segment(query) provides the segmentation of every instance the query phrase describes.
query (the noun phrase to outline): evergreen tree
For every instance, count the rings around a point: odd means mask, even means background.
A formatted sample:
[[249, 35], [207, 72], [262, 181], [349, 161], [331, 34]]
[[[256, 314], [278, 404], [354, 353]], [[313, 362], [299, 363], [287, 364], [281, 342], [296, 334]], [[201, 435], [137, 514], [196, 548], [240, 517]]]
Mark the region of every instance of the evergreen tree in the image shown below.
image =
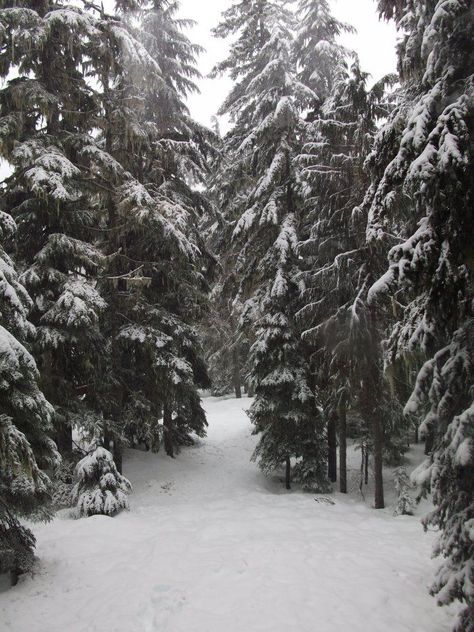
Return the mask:
[[[87, 424], [93, 437], [104, 433], [107, 446], [112, 439], [117, 463], [121, 469], [121, 444], [125, 430], [155, 444], [163, 410], [178, 443], [189, 440], [189, 431], [204, 432], [205, 420], [195, 385], [207, 385], [207, 377], [199, 352], [193, 324], [205, 307], [206, 282], [202, 271], [210, 263], [197, 230], [197, 216], [207, 207], [205, 198], [194, 186], [205, 170], [206, 153], [210, 151], [209, 133], [190, 119], [182, 99], [193, 86], [195, 48], [179, 30], [183, 24], [173, 18], [176, 2], [154, 2], [143, 7], [141, 29], [137, 29], [139, 3], [116, 3], [121, 14], [106, 14], [103, 9], [86, 3], [75, 6], [44, 2], [2, 11], [5, 47], [2, 70], [6, 77], [14, 61], [19, 62], [20, 78], [9, 81], [3, 91], [2, 155], [16, 167], [7, 187], [7, 201], [20, 225], [22, 265], [26, 270], [23, 277], [34, 299], [33, 320], [38, 326], [37, 344], [41, 362], [42, 385], [55, 407], [61, 449], [70, 449], [72, 423]], [[20, 25], [22, 38], [13, 36]]]
[[195, 56], [198, 50], [180, 30], [188, 23], [174, 18], [178, 3], [155, 1], [144, 7], [137, 33], [149, 56], [160, 69], [154, 80], [139, 84], [126, 66], [118, 79], [121, 90], [111, 89], [112, 81], [104, 78], [104, 93], [108, 93], [107, 111], [110, 119], [104, 137], [105, 146], [133, 178], [119, 189], [117, 196], [110, 200], [106, 246], [109, 252], [107, 273], [103, 291], [109, 303], [106, 327], [107, 337], [112, 341], [107, 400], [110, 404], [107, 413], [112, 421], [108, 429], [113, 435], [116, 451], [122, 430], [132, 442], [143, 441], [151, 448], [158, 449], [162, 438], [167, 452], [172, 457], [176, 448], [191, 441], [191, 432], [203, 436], [207, 424], [197, 388], [208, 386], [208, 376], [202, 359], [195, 325], [206, 309], [207, 273], [212, 263], [198, 230], [199, 217], [210, 209], [206, 198], [197, 188], [207, 174], [207, 157], [212, 151], [212, 134], [190, 118], [184, 100], [189, 91], [194, 90]]
[[288, 307], [295, 304], [299, 289], [295, 279], [298, 271], [295, 266], [297, 242], [293, 215], [288, 215], [277, 238], [272, 255], [277, 261], [278, 270], [272, 285], [259, 307], [260, 316], [255, 340], [250, 353], [251, 374], [255, 387], [255, 398], [249, 410], [249, 415], [255, 427], [254, 432], [262, 435], [253, 455], [264, 472], [269, 473], [285, 463], [286, 469], [285, 488], [290, 489], [291, 458], [299, 459], [294, 477], [302, 483], [304, 489], [315, 491], [327, 491], [325, 431], [321, 415], [317, 407], [309, 373], [309, 365], [293, 322]]
[[292, 317], [298, 295], [297, 237], [299, 203], [296, 192], [296, 176], [293, 165], [301, 123], [299, 111], [313, 94], [296, 79], [292, 45], [293, 16], [284, 2], [254, 2], [236, 2], [226, 11], [215, 33], [222, 37], [238, 33], [238, 40], [229, 57], [216, 67], [216, 72], [229, 72], [235, 84], [219, 113], [230, 115], [234, 127], [225, 139], [226, 150], [240, 184], [232, 212], [235, 218], [232, 237], [236, 245], [236, 268], [239, 284], [236, 298], [243, 303], [241, 324], [253, 330], [256, 339], [251, 351], [250, 374], [257, 393], [249, 413], [260, 439], [254, 455], [265, 472], [286, 461], [286, 486], [290, 485], [290, 459], [303, 457], [304, 463], [300, 468], [305, 474], [305, 485], [325, 488], [325, 436], [310, 383], [308, 367]]
[[[125, 38], [118, 24], [107, 32], [100, 18], [78, 6], [46, 1], [42, 2], [5, 2], [0, 13], [3, 43], [0, 72], [7, 81], [0, 94], [2, 115], [0, 128], [2, 157], [12, 164], [15, 172], [6, 182], [5, 201], [18, 223], [18, 258], [24, 271], [22, 279], [33, 299], [32, 319], [37, 328], [36, 348], [41, 374], [41, 387], [55, 407], [54, 417], [59, 448], [64, 452], [71, 450], [71, 429], [74, 416], [94, 407], [91, 396], [99, 377], [97, 371], [102, 345], [98, 322], [105, 305], [95, 286], [103, 258], [94, 243], [99, 217], [94, 213], [97, 197], [103, 188], [103, 174], [118, 168], [96, 143], [97, 129], [100, 124], [101, 103], [91, 85], [110, 50]], [[19, 75], [11, 79], [9, 72], [16, 67]]]
[[315, 98], [311, 105], [310, 120], [317, 115], [324, 102], [331, 94], [341, 68], [349, 52], [336, 40], [344, 33], [355, 31], [351, 26], [338, 20], [332, 15], [328, 0], [298, 0], [298, 13], [299, 27], [295, 39], [295, 49], [300, 81], [312, 90]]
[[406, 410], [422, 419], [421, 429], [431, 440], [430, 451], [421, 480], [432, 489], [435, 509], [423, 522], [442, 530], [435, 553], [444, 558], [431, 591], [442, 605], [459, 599], [465, 605], [454, 628], [458, 631], [471, 631], [474, 617], [474, 592], [472, 523], [474, 518], [474, 468], [472, 398], [473, 322], [472, 210], [473, 198], [473, 103], [474, 22], [471, 3], [464, 0], [428, 2], [396, 2], [384, 0], [378, 4], [381, 14], [389, 18], [395, 17], [403, 36], [398, 53], [402, 87], [402, 102], [379, 133], [370, 162], [374, 179], [367, 201], [370, 206], [368, 237], [371, 243], [391, 245], [390, 238], [394, 233], [401, 240], [389, 250], [389, 269], [371, 289], [370, 298], [374, 302], [388, 293], [396, 307], [398, 319], [387, 344], [387, 363], [414, 365], [425, 359]]
[[126, 494], [131, 491], [131, 486], [128, 480], [118, 472], [111, 453], [99, 445], [76, 465], [75, 474], [77, 481], [72, 490], [72, 501], [76, 506], [77, 515], [86, 517], [94, 515], [107, 515], [112, 516], [122, 509], [128, 509], [128, 502]]
[[[376, 507], [383, 507], [382, 456], [382, 418], [390, 420], [384, 413], [394, 407], [382, 378], [383, 367], [379, 331], [384, 321], [366, 302], [367, 292], [381, 264], [379, 254], [367, 247], [365, 237], [366, 211], [357, 207], [363, 199], [368, 182], [363, 166], [376, 128], [376, 120], [388, 114], [388, 106], [384, 93], [385, 85], [392, 77], [386, 78], [368, 90], [366, 73], [362, 72], [356, 57], [347, 67], [348, 55], [342, 57], [342, 51], [333, 65], [330, 92], [306, 129], [306, 143], [298, 159], [302, 167], [302, 188], [306, 201], [305, 234], [301, 249], [306, 268], [304, 306], [298, 314], [307, 327], [302, 337], [313, 347], [313, 360], [318, 388], [324, 394], [326, 413], [330, 429], [339, 421], [340, 465], [341, 492], [347, 491], [346, 458], [346, 412], [349, 404], [361, 417], [360, 442], [374, 453], [376, 485]], [[335, 475], [335, 442], [333, 440], [332, 469]], [[385, 434], [388, 440], [390, 424], [386, 423]]]
[[[0, 245], [0, 386], [1, 400], [0, 423], [0, 572], [10, 571], [15, 584], [17, 573], [30, 570], [34, 559], [35, 538], [30, 530], [19, 522], [19, 518], [47, 520], [50, 516], [47, 506], [50, 499], [51, 484], [43, 469], [57, 463], [56, 447], [47, 434], [52, 430], [51, 422], [53, 410], [38, 387], [38, 373], [34, 359], [25, 346], [34, 334], [34, 329], [27, 317], [32, 304], [30, 297], [19, 281], [12, 260]], [[0, 211], [0, 236], [3, 243], [11, 239], [16, 227], [10, 215]]]
[[414, 499], [410, 496], [409, 490], [413, 487], [405, 467], [398, 467], [394, 473], [394, 479], [395, 489], [397, 492], [397, 502], [394, 515], [412, 515], [415, 505]]

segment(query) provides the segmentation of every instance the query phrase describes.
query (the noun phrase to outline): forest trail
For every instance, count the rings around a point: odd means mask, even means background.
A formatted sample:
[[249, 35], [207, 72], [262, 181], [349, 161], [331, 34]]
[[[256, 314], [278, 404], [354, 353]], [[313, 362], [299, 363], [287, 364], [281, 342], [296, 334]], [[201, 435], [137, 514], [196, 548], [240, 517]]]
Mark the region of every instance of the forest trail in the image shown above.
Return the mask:
[[376, 512], [358, 498], [333, 494], [334, 505], [314, 501], [314, 495], [285, 491], [278, 479], [266, 480], [249, 460], [255, 444], [245, 410], [250, 400], [205, 399], [209, 423], [208, 437], [192, 448], [184, 449], [177, 458], [128, 451], [124, 470], [134, 486], [130, 510], [112, 519], [101, 516], [72, 521], [64, 512], [51, 524], [35, 527], [40, 562], [35, 578], [24, 577], [15, 588], [0, 594], [0, 631], [5, 632], [342, 632], [445, 632], [452, 621], [452, 611], [438, 609], [425, 590], [435, 563], [427, 564], [434, 534], [424, 535], [417, 517], [392, 517], [392, 508]]

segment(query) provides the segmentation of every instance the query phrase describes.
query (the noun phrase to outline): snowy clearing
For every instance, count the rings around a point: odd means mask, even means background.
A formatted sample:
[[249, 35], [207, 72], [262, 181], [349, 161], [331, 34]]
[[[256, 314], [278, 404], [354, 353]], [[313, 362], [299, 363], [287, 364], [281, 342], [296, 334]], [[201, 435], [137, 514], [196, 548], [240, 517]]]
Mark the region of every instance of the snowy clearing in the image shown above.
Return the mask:
[[4, 632], [340, 632], [443, 632], [451, 626], [453, 611], [438, 609], [426, 590], [435, 563], [429, 560], [434, 533], [424, 534], [417, 517], [392, 517], [393, 507], [376, 511], [356, 496], [332, 495], [335, 505], [315, 501], [315, 495], [284, 491], [279, 481], [266, 480], [249, 460], [255, 441], [244, 411], [250, 400], [205, 399], [209, 423], [208, 438], [172, 460], [162, 455], [128, 451], [124, 472], [135, 488], [130, 500], [131, 510], [113, 518], [100, 516], [72, 521], [64, 511], [52, 524], [35, 526], [40, 561], [35, 577], [23, 577], [15, 588], [0, 594], [0, 629]]

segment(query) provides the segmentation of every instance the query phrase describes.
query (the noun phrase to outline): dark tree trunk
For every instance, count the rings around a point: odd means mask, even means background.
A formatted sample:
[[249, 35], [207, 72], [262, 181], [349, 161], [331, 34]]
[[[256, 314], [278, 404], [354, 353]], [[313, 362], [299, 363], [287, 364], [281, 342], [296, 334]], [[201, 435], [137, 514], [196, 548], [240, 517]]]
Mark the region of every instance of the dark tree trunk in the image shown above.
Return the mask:
[[287, 457], [285, 462], [286, 466], [285, 473], [285, 485], [287, 490], [291, 490], [291, 466], [290, 459], [291, 458]]
[[364, 448], [364, 481], [365, 485], [368, 485], [369, 479], [369, 452], [367, 444]]
[[234, 347], [232, 354], [233, 372], [233, 384], [235, 393], [235, 397], [239, 399], [242, 396], [241, 391], [241, 382], [239, 360], [239, 356], [238, 349]]
[[374, 505], [375, 509], [379, 509], [384, 508], [383, 470], [383, 436], [382, 427], [379, 415], [378, 415], [376, 410], [372, 417], [373, 450], [374, 466], [375, 494]]
[[169, 405], [166, 402], [163, 409], [163, 413], [164, 445], [166, 454], [174, 459], [173, 432], [173, 428], [172, 411]]
[[419, 429], [418, 424], [415, 424], [414, 433], [414, 440], [415, 444], [418, 444], [419, 442]]
[[65, 422], [58, 425], [56, 436], [56, 441], [59, 453], [62, 455], [69, 454], [72, 452], [72, 426]]
[[340, 493], [347, 493], [347, 430], [346, 409], [345, 402], [341, 402], [339, 405], [338, 417], [339, 425], [339, 465], [340, 487]]
[[10, 583], [12, 587], [17, 585], [19, 577], [19, 574], [17, 570], [16, 569], [12, 569], [11, 571], [10, 569]]
[[249, 397], [253, 397], [255, 394], [255, 390], [252, 384], [248, 384], [247, 392], [247, 396]]
[[121, 443], [118, 441], [114, 441], [114, 454], [113, 452], [114, 460], [118, 471], [121, 475], [123, 472], [123, 452]]
[[425, 438], [425, 446], [424, 453], [425, 455], [429, 455], [433, 449], [434, 437], [434, 433], [431, 428], [430, 428], [428, 433]]
[[364, 418], [371, 430], [373, 450], [373, 463], [375, 488], [374, 501], [374, 509], [384, 508], [383, 469], [383, 436], [382, 415], [379, 404], [379, 399], [383, 390], [381, 362], [381, 349], [377, 331], [377, 319], [374, 306], [369, 306], [369, 327], [371, 332], [366, 351], [367, 372], [363, 379]]
[[337, 427], [337, 416], [334, 410], [329, 413], [328, 426], [328, 477], [331, 482], [337, 482], [337, 435], [336, 431]]

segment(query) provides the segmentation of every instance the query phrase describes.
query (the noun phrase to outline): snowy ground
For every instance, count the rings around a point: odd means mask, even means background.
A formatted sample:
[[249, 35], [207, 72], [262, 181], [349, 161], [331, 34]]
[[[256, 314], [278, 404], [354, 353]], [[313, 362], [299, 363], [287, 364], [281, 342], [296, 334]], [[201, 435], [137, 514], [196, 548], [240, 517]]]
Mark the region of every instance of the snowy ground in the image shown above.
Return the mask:
[[346, 632], [446, 632], [452, 625], [452, 614], [436, 607], [426, 588], [435, 564], [429, 560], [433, 534], [423, 534], [417, 517], [393, 517], [391, 508], [381, 511], [371, 510], [368, 496], [365, 505], [355, 491], [352, 496], [333, 494], [334, 505], [316, 502], [313, 495], [284, 491], [277, 480], [267, 481], [249, 460], [255, 441], [243, 410], [249, 400], [206, 399], [209, 424], [208, 438], [199, 445], [183, 451], [175, 461], [160, 455], [128, 451], [124, 469], [134, 486], [130, 511], [113, 518], [95, 517], [74, 521], [63, 515], [48, 525], [35, 527], [40, 563], [35, 577], [24, 577], [15, 588], [0, 594], [0, 631], [10, 632]]

